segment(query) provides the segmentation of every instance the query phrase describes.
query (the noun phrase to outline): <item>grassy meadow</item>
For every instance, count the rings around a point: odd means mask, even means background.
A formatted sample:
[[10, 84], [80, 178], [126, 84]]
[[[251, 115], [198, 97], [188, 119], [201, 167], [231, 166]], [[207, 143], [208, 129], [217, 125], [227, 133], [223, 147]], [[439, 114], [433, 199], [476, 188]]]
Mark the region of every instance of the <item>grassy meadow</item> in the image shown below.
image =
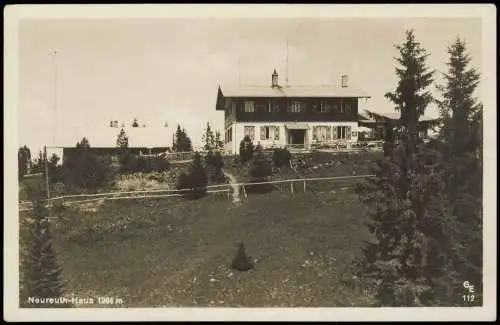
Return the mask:
[[[275, 188], [271, 193], [250, 195], [237, 204], [224, 197], [215, 198], [211, 196], [195, 201], [174, 198], [104, 201], [90, 211], [79, 206], [61, 207], [50, 212], [54, 250], [63, 269], [63, 278], [66, 294], [82, 297], [108, 296], [122, 299], [125, 307], [181, 307], [185, 306], [260, 307], [323, 307], [370, 306], [373, 302], [368, 293], [353, 285], [353, 262], [360, 254], [365, 240], [371, 240], [364, 223], [366, 214], [352, 187], [346, 184], [325, 182], [321, 188], [309, 188], [305, 193], [299, 184], [293, 194], [288, 190]], [[245, 273], [229, 268], [240, 242], [244, 243], [247, 253], [255, 263], [255, 267]], [[359, 170], [366, 160], [360, 158], [357, 167], [347, 166], [347, 161], [330, 156], [321, 167], [325, 174], [340, 173], [337, 167], [344, 166], [344, 176], [352, 168]], [[21, 212], [21, 250], [26, 249], [24, 220], [30, 212]], [[316, 173], [319, 168], [309, 170]], [[88, 307], [105, 307], [93, 305]]]

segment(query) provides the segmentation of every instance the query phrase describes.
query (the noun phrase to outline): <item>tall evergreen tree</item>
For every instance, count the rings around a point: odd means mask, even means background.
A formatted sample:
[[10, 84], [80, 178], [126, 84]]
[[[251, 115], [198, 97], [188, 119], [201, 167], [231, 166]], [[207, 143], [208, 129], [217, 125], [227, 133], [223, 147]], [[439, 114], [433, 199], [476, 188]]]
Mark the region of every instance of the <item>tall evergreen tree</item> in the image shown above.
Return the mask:
[[209, 122], [207, 122], [207, 125], [204, 133], [202, 137], [203, 147], [204, 151], [214, 151], [215, 149], [215, 136]]
[[179, 147], [179, 139], [183, 138], [182, 137], [182, 130], [180, 124], [178, 124], [177, 127], [175, 134], [173, 136], [172, 150], [176, 152], [180, 152]]
[[172, 147], [173, 151], [178, 152], [189, 152], [193, 151], [192, 143], [190, 138], [188, 136], [185, 129], [183, 128], [178, 124], [175, 134]]
[[[376, 241], [367, 245], [360, 266], [361, 274], [366, 277], [370, 276], [376, 279], [376, 296], [381, 305], [390, 306], [412, 306], [428, 303], [430, 287], [427, 271], [429, 237], [434, 228], [429, 225], [433, 209], [430, 200], [433, 196], [425, 191], [432, 180], [424, 177], [428, 174], [435, 175], [435, 171], [421, 164], [433, 151], [421, 147], [418, 135], [418, 121], [420, 116], [424, 114], [426, 106], [433, 100], [427, 88], [432, 82], [432, 72], [427, 69], [425, 61], [428, 55], [416, 40], [413, 31], [407, 31], [405, 43], [396, 46], [400, 54], [396, 61], [401, 65], [395, 69], [399, 80], [395, 92], [387, 93], [386, 97], [394, 103], [396, 110], [401, 112], [399, 128], [395, 131], [402, 141], [395, 146], [386, 148], [386, 154], [374, 171], [376, 177], [361, 185], [358, 190], [362, 201], [366, 203], [370, 209], [370, 230], [375, 235]], [[428, 159], [434, 162], [436, 158]]]
[[116, 146], [119, 148], [123, 149], [127, 149], [128, 147], [128, 138], [123, 128], [120, 131], [120, 132], [117, 137]]
[[[62, 296], [63, 286], [62, 287], [61, 276], [62, 268], [58, 264], [56, 256], [51, 243], [51, 237], [48, 216], [48, 212], [41, 202], [34, 202], [34, 217], [30, 225], [28, 240], [28, 248], [26, 254], [22, 257], [21, 270], [24, 282], [23, 291], [20, 295], [21, 299], [21, 305], [26, 305], [28, 297], [45, 298], [58, 298]], [[36, 305], [36, 307], [61, 307], [50, 303], [46, 304]]]
[[224, 142], [222, 138], [221, 139], [221, 135], [220, 131], [216, 131], [215, 134], [215, 150], [219, 152], [223, 152], [224, 150]]
[[18, 153], [18, 178], [21, 179], [29, 171], [31, 160], [31, 155], [30, 150], [25, 144], [23, 147], [19, 148]]
[[448, 49], [449, 57], [448, 66], [448, 72], [444, 74], [445, 84], [438, 87], [442, 95], [442, 99], [438, 101], [443, 122], [440, 138], [444, 144], [444, 156], [446, 168], [444, 178], [444, 185], [453, 217], [453, 224], [447, 226], [448, 231], [445, 235], [450, 249], [446, 257], [450, 266], [453, 270], [455, 276], [448, 281], [454, 284], [454, 296], [460, 296], [461, 285], [465, 278], [474, 284], [477, 291], [481, 292], [482, 286], [482, 175], [482, 104], [474, 97], [474, 93], [479, 83], [480, 75], [475, 68], [470, 68], [471, 57], [467, 52], [465, 42], [458, 37]]
[[182, 130], [183, 135], [182, 150], [188, 152], [192, 152], [193, 150], [192, 142], [185, 129], [184, 127]]

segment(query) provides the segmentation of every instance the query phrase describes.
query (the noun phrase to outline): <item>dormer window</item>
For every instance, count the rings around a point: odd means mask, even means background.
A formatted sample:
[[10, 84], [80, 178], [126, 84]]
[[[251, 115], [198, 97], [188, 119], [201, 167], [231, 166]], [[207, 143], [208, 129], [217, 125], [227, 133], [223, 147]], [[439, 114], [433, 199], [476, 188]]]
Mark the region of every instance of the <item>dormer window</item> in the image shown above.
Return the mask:
[[254, 101], [245, 101], [244, 104], [244, 112], [247, 113], [253, 113], [255, 110], [255, 106]]
[[330, 105], [326, 102], [328, 101], [323, 100], [322, 102], [321, 100], [320, 107], [320, 111], [321, 113], [325, 113], [329, 111]]
[[301, 101], [292, 101], [289, 105], [289, 112], [296, 113], [300, 113], [304, 111], [304, 107], [305, 107], [304, 103]]

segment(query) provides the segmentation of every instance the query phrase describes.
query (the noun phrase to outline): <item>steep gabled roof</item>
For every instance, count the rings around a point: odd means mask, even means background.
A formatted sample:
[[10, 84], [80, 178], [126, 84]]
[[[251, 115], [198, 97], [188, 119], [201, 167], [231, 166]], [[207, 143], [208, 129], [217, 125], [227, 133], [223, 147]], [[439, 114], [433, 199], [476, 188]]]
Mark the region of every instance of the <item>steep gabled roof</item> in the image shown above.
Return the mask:
[[259, 85], [246, 85], [244, 86], [219, 86], [218, 90], [217, 107], [218, 110], [224, 109], [223, 104], [219, 101], [223, 98], [234, 97], [250, 97], [289, 98], [327, 98], [344, 97], [367, 98], [371, 98], [365, 91], [350, 87], [340, 87], [328, 85], [320, 85], [316, 86], [312, 85], [307, 86], [307, 85], [280, 86], [276, 87]]
[[253, 85], [253, 86], [220, 87], [222, 93], [224, 97], [348, 97], [369, 98], [370, 96], [365, 92], [361, 90], [348, 87], [344, 88], [340, 87], [324, 85], [314, 86], [309, 86], [305, 85], [301, 86], [293, 85], [295, 86], [277, 86], [279, 87]]

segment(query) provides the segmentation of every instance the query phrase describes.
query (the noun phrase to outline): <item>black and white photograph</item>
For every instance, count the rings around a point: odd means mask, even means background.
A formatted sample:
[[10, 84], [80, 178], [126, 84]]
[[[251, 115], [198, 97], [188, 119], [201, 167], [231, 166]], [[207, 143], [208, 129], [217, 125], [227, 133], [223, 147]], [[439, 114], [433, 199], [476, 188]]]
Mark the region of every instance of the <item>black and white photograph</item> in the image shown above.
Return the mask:
[[496, 7], [488, 5], [298, 5], [122, 5], [14, 5], [5, 7], [4, 198], [4, 272], [6, 320], [204, 320], [387, 320], [496, 320]]

